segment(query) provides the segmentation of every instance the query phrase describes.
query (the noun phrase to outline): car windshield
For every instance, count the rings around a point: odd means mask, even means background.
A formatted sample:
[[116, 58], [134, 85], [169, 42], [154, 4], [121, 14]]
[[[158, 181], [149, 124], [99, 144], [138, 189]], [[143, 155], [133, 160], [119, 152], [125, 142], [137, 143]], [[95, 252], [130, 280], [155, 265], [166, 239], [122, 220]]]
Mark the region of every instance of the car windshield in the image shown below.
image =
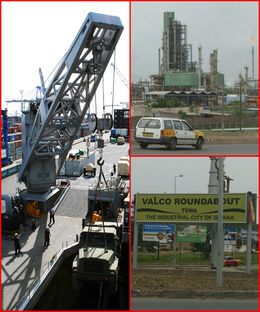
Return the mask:
[[80, 243], [81, 247], [89, 247], [104, 248], [106, 247], [110, 249], [114, 249], [115, 247], [115, 237], [114, 235], [110, 233], [106, 233], [106, 234], [104, 237], [104, 233], [92, 233], [82, 232], [80, 236]]
[[158, 119], [141, 119], [139, 123], [138, 122], [138, 127], [141, 128], [142, 128], [159, 129], [160, 127], [160, 120]]

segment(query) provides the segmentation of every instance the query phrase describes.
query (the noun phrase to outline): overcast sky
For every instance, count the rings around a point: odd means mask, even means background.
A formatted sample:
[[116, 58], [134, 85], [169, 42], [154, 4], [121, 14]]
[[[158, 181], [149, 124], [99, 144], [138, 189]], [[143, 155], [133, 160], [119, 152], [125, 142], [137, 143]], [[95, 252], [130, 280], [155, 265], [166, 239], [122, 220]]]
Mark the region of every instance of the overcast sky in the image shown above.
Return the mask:
[[[174, 193], [175, 176], [183, 175], [183, 177], [176, 178], [176, 193], [208, 193], [210, 162], [209, 157], [201, 157], [197, 158], [185, 157], [177, 158], [179, 157], [145, 157], [132, 157], [132, 194], [141, 193]], [[224, 162], [224, 170], [226, 175], [233, 179], [230, 186], [230, 193], [246, 193], [248, 190], [254, 193], [258, 193], [258, 162], [256, 157], [227, 157]]]
[[[198, 61], [198, 48], [200, 44], [202, 47], [203, 62], [202, 67], [204, 71], [209, 71], [209, 56], [213, 49], [218, 49], [218, 71], [224, 73], [226, 85], [238, 79], [239, 72], [244, 74], [244, 67], [249, 66], [249, 76], [252, 77], [252, 46], [251, 37], [258, 38], [258, 3], [245, 1], [245, 2], [183, 2], [179, 2], [145, 3], [132, 3], [132, 76], [134, 81], [147, 78], [154, 73], [158, 74], [158, 50], [162, 45], [163, 19], [163, 12], [174, 11], [176, 20], [187, 26], [187, 42], [193, 46], [193, 61]], [[258, 43], [254, 42], [255, 56], [255, 78], [258, 77]]]
[[[67, 51], [78, 32], [88, 13], [93, 12], [119, 16], [124, 27], [124, 29], [116, 49], [116, 66], [128, 81], [129, 79], [129, 6], [128, 2], [56, 2], [2, 2], [2, 96], [2, 107], [6, 107], [5, 100], [21, 99], [20, 90], [24, 90], [24, 98], [31, 99], [35, 97], [36, 93], [36, 86], [40, 86], [40, 80], [38, 71], [41, 66], [45, 81], [49, 75]], [[115, 99], [114, 104], [118, 104], [128, 101], [129, 95], [129, 91], [116, 73], [115, 84]], [[112, 85], [113, 67], [109, 64], [104, 78], [105, 92], [105, 105], [112, 105]], [[101, 86], [97, 96], [97, 104], [101, 115], [103, 103], [103, 94]], [[8, 108], [10, 113], [21, 109], [19, 104], [9, 103]], [[94, 104], [91, 112], [94, 112]], [[108, 106], [107, 111], [112, 110]], [[114, 60], [113, 55], [110, 62]]]

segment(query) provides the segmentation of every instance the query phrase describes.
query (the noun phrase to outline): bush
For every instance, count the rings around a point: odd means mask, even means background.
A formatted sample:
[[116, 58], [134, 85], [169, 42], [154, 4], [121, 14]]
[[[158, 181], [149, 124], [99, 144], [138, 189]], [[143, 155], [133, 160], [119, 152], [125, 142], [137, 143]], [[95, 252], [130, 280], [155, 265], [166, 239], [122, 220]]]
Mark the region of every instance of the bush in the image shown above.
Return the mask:
[[187, 117], [187, 113], [181, 110], [179, 111], [178, 112], [178, 113], [181, 119], [185, 119]]
[[153, 108], [169, 108], [180, 107], [181, 105], [180, 101], [176, 99], [172, 98], [162, 98], [157, 101], [158, 102], [153, 102], [152, 105]]

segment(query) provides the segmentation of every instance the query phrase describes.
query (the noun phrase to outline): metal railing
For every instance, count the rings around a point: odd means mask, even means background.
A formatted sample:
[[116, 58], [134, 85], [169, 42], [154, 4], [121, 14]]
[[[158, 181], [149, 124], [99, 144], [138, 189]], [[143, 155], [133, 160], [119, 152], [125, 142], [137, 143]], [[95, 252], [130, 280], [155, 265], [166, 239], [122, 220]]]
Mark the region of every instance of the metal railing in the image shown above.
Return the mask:
[[69, 245], [67, 240], [66, 243], [62, 242], [61, 248], [57, 250], [50, 260], [46, 262], [45, 263], [42, 268], [39, 275], [32, 283], [26, 291], [26, 292], [23, 296], [15, 306], [14, 309], [17, 310], [24, 310], [28, 304], [47, 277], [54, 266], [63, 255], [65, 250], [66, 250], [78, 244], [79, 243], [75, 242]]

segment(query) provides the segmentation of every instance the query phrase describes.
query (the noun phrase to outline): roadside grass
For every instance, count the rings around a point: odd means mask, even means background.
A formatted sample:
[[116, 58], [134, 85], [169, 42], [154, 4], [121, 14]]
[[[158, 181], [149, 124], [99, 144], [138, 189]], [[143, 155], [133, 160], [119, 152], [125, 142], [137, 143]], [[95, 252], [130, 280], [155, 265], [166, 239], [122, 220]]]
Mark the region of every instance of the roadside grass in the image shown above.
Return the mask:
[[[254, 144], [258, 142], [258, 132], [257, 130], [245, 131], [246, 130], [238, 131], [231, 131], [233, 130], [225, 131], [203, 130], [203, 131], [205, 135], [205, 140], [207, 144], [244, 144], [249, 143]], [[136, 145], [138, 144], [133, 135], [134, 131], [132, 131], [131, 134], [132, 135], [131, 140], [132, 144]]]
[[[137, 260], [139, 264], [154, 265], [172, 265], [174, 262], [174, 257], [172, 249], [171, 251], [160, 251], [158, 255], [157, 251], [152, 253], [150, 252], [138, 252]], [[182, 253], [176, 252], [176, 265], [210, 265], [210, 258], [206, 258], [202, 253]], [[234, 258], [241, 260], [241, 264], [244, 265], [246, 264], [246, 253], [237, 254], [233, 255]], [[252, 264], [258, 264], [258, 254], [252, 254]], [[230, 253], [225, 253], [225, 256], [232, 256]]]

